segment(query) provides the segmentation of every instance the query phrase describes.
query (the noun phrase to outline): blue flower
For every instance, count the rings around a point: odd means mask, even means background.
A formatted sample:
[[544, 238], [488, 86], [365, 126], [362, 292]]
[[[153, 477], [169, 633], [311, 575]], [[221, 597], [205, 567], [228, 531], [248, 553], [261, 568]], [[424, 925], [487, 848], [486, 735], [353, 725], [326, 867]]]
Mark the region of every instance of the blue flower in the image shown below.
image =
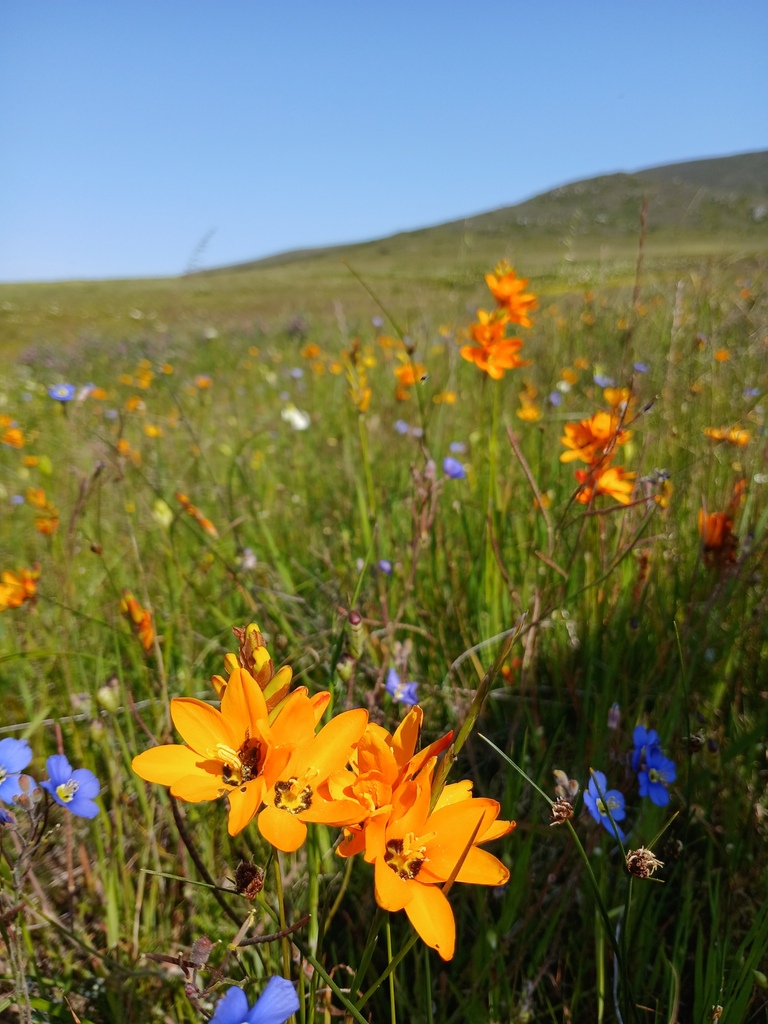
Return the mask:
[[386, 575], [391, 575], [393, 571], [393, 565], [391, 561], [387, 559], [381, 559], [378, 563], [378, 569]]
[[290, 375], [293, 379], [298, 380], [302, 378], [304, 374], [302, 369], [299, 367], [295, 367], [290, 370]]
[[637, 362], [633, 364], [633, 368], [636, 372], [644, 374], [648, 372], [649, 368], [647, 364], [641, 362]]
[[451, 456], [446, 456], [443, 462], [443, 471], [447, 477], [458, 480], [466, 478], [466, 470], [461, 462]]
[[619, 826], [612, 824], [611, 817], [614, 823], [625, 818], [624, 796], [617, 790], [608, 790], [605, 774], [599, 771], [593, 771], [588, 787], [584, 794], [584, 802], [595, 821], [602, 824], [611, 835], [616, 835], [623, 842], [625, 838], [625, 834]]
[[397, 433], [403, 435], [409, 434], [410, 430], [408, 423], [401, 419], [397, 419], [394, 424], [394, 428]]
[[452, 442], [449, 446], [449, 450], [454, 454], [464, 454], [468, 448], [464, 442], [458, 441], [460, 442]]
[[46, 764], [49, 779], [40, 784], [55, 801], [77, 816], [92, 819], [99, 813], [99, 807], [93, 800], [99, 794], [100, 785], [94, 774], [86, 769], [73, 770], [65, 755], [58, 754], [49, 757]]
[[644, 726], [639, 725], [634, 728], [633, 737], [634, 750], [633, 750], [631, 763], [633, 771], [638, 771], [641, 766], [644, 766], [648, 752], [652, 749], [659, 749], [660, 743], [658, 733], [654, 730], [646, 730]]
[[641, 797], [648, 796], [654, 804], [661, 807], [667, 805], [671, 799], [666, 787], [676, 779], [676, 769], [673, 761], [663, 755], [659, 747], [649, 747], [646, 752], [645, 764], [646, 770], [638, 772], [639, 792]]
[[559, 407], [562, 403], [563, 399], [561, 394], [558, 390], [554, 390], [550, 392], [548, 398], [549, 402], [554, 406]]
[[593, 380], [596, 385], [603, 388], [615, 386], [615, 379], [609, 376], [599, 373], [593, 375]]
[[743, 394], [745, 398], [750, 398], [759, 396], [761, 393], [761, 389], [756, 387], [745, 388]]
[[30, 762], [32, 758], [32, 751], [27, 741], [7, 738], [0, 741], [0, 801], [10, 803], [23, 792], [20, 783], [20, 773]]
[[282, 1024], [299, 1009], [300, 1003], [293, 984], [282, 977], [272, 977], [254, 1006], [249, 1008], [248, 1000], [241, 988], [233, 987], [218, 1001], [214, 1015], [209, 1024]]
[[387, 674], [385, 687], [387, 692], [391, 695], [394, 700], [410, 705], [418, 704], [417, 683], [414, 681], [403, 683], [395, 668], [390, 668]]
[[59, 402], [64, 403], [72, 401], [75, 396], [75, 385], [60, 383], [48, 387], [48, 395], [53, 399]]

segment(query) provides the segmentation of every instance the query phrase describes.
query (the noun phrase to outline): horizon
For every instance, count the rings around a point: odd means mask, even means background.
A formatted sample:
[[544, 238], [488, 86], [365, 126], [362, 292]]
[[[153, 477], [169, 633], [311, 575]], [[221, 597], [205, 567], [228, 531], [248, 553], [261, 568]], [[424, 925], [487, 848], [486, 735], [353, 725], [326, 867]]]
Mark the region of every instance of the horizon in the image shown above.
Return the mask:
[[[558, 18], [526, 10], [524, 41], [538, 33], [541, 49], [509, 46], [509, 63], [489, 75], [486, 57], [489, 8], [460, 3], [448, 14], [431, 0], [414, 10], [396, 2], [380, 15], [338, 0], [334, 23], [304, 0], [287, 14], [229, 0], [214, 12], [200, 5], [170, 0], [160, 9], [143, 0], [128, 9], [103, 9], [93, 0], [72, 0], [65, 12], [52, 0], [43, 0], [33, 8], [0, 10], [0, 124], [10, 156], [0, 169], [0, 187], [9, 201], [0, 225], [0, 278], [4, 283], [149, 279], [238, 265], [293, 252], [359, 244], [508, 208], [564, 185], [601, 176], [765, 151], [759, 135], [768, 94], [759, 43], [768, 29], [768, 9], [752, 0], [740, 3], [741, 18], [727, 17], [716, 4], [685, 1], [671, 10], [658, 0], [643, 9], [643, 19], [598, 0], [585, 13], [563, 9]], [[717, 75], [702, 74], [702, 53], [716, 62]], [[513, 26], [524, 11], [520, 4], [504, 13]], [[594, 49], [602, 53], [599, 67], [584, 57]], [[626, 73], [634, 58], [642, 74]]]

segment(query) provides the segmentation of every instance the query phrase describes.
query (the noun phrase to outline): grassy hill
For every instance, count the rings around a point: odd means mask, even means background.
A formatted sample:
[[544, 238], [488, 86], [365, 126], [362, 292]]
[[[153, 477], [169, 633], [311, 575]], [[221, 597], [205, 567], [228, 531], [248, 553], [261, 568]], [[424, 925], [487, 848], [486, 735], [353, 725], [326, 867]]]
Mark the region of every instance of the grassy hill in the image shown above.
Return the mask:
[[439, 303], [443, 315], [462, 317], [482, 293], [482, 272], [504, 256], [537, 281], [539, 292], [566, 290], [593, 282], [625, 284], [632, 280], [637, 256], [641, 209], [646, 202], [645, 273], [669, 273], [709, 257], [748, 258], [768, 252], [768, 151], [601, 176], [556, 188], [519, 204], [459, 220], [362, 243], [281, 253], [268, 258], [180, 277], [143, 280], [0, 285], [0, 327], [4, 352], [17, 351], [31, 345], [54, 347], [95, 339], [132, 340], [161, 336], [168, 325], [197, 334], [215, 329], [281, 328], [296, 316], [335, 321], [341, 316], [353, 331], [357, 320], [381, 312], [356, 273], [406, 327]]

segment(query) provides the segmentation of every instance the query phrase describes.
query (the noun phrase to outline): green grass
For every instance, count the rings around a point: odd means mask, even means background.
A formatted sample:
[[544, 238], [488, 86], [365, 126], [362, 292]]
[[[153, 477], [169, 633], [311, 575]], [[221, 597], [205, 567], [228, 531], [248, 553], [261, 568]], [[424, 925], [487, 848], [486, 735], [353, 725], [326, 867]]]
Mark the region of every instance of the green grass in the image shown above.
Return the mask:
[[[165, 788], [139, 781], [129, 762], [155, 738], [171, 742], [167, 697], [213, 698], [210, 680], [236, 646], [230, 626], [258, 621], [277, 663], [288, 662], [301, 685], [332, 691], [335, 711], [359, 705], [392, 730], [404, 711], [383, 692], [384, 672], [396, 661], [419, 686], [426, 743], [480, 712], [449, 779], [472, 778], [476, 795], [496, 798], [518, 828], [493, 846], [512, 874], [500, 891], [457, 884], [451, 891], [459, 942], [449, 964], [417, 942], [395, 971], [394, 1002], [400, 1022], [601, 1020], [647, 1021], [708, 1020], [719, 1003], [724, 1021], [765, 1020], [768, 944], [764, 908], [768, 651], [764, 582], [768, 517], [764, 417], [768, 324], [764, 260], [710, 241], [702, 254], [649, 238], [637, 306], [632, 301], [636, 255], [629, 244], [601, 260], [598, 241], [574, 237], [568, 253], [543, 241], [514, 253], [541, 301], [533, 329], [520, 331], [533, 364], [494, 383], [460, 358], [456, 337], [487, 298], [481, 275], [504, 253], [492, 245], [429, 241], [432, 261], [358, 248], [353, 263], [367, 290], [330, 254], [242, 271], [164, 281], [2, 287], [16, 324], [0, 385], [1, 410], [25, 431], [26, 448], [0, 447], [0, 570], [41, 563], [38, 601], [0, 614], [0, 689], [6, 704], [2, 734], [30, 738], [36, 778], [58, 745], [102, 780], [101, 813], [92, 825], [54, 810], [4, 932], [25, 970], [35, 1021], [71, 1020], [64, 995], [82, 1021], [200, 1021], [219, 978], [261, 980], [284, 967], [281, 941], [226, 951], [253, 908], [255, 930], [278, 931], [273, 867], [260, 904], [224, 895], [228, 918], [181, 839]], [[312, 909], [314, 924], [297, 935], [303, 953], [317, 936], [319, 966], [344, 990], [359, 967], [375, 907], [371, 866], [345, 863], [330, 850], [335, 830], [318, 829], [298, 855], [281, 858], [288, 923]], [[633, 387], [632, 438], [615, 460], [648, 480], [627, 509], [601, 497], [589, 508], [574, 502], [574, 466], [559, 462], [563, 426], [605, 406], [594, 371]], [[616, 842], [577, 804], [573, 823], [598, 888], [568, 831], [549, 825], [549, 804], [476, 733], [487, 737], [552, 798], [554, 768], [587, 785], [592, 767], [626, 795], [631, 847], [655, 843], [663, 882], [628, 880]], [[269, 865], [271, 853], [254, 827], [230, 838], [223, 806], [179, 805], [186, 832], [213, 882], [227, 888], [241, 858]], [[636, 722], [655, 728], [678, 770], [668, 809], [640, 799], [629, 759]], [[396, 402], [393, 349], [381, 347], [371, 317], [402, 323], [429, 377]], [[747, 488], [733, 515], [739, 542], [732, 562], [705, 557], [697, 530], [698, 510], [725, 511], [741, 478]], [[356, 336], [370, 357], [371, 406], [361, 421], [338, 367]], [[185, 996], [181, 970], [143, 954], [177, 957], [203, 935], [217, 943], [198, 975], [199, 1008]], [[351, 684], [335, 671], [352, 606], [364, 617], [368, 638]], [[119, 609], [124, 587], [152, 610], [159, 640], [146, 654]], [[315, 1006], [301, 1020], [329, 1020], [342, 1003], [312, 971], [289, 968]], [[10, 498], [42, 486], [62, 520], [52, 538], [35, 531], [35, 510]], [[507, 632], [524, 615], [523, 629], [481, 709], [475, 695]], [[108, 397], [56, 405], [44, 389], [62, 379], [104, 387]], [[753, 435], [745, 449], [710, 442], [702, 430], [739, 424]], [[441, 464], [456, 440], [466, 444], [467, 480], [444, 479]], [[384, 930], [358, 983], [366, 992], [388, 965]], [[15, 845], [4, 833], [3, 914], [13, 908]], [[531, 424], [516, 417], [524, 381], [537, 390], [543, 418]], [[384, 982], [361, 1012], [375, 1021], [391, 1020], [390, 987]], [[588, 363], [557, 407], [546, 398], [579, 358]], [[15, 990], [10, 958], [3, 949], [0, 1005], [10, 1014]], [[669, 471], [673, 492], [664, 509], [650, 480], [656, 467]], [[393, 955], [413, 934], [403, 913], [390, 919]], [[218, 529], [215, 539], [180, 507], [181, 490]], [[289, 402], [311, 415], [309, 429], [297, 432], [280, 415]], [[424, 431], [421, 438], [395, 432], [398, 418]], [[622, 711], [618, 730], [606, 727], [613, 703]], [[308, 342], [323, 350], [316, 361], [300, 354]], [[154, 376], [138, 385], [142, 358]], [[211, 388], [195, 387], [197, 374], [210, 374]], [[119, 453], [122, 438], [138, 456]]]

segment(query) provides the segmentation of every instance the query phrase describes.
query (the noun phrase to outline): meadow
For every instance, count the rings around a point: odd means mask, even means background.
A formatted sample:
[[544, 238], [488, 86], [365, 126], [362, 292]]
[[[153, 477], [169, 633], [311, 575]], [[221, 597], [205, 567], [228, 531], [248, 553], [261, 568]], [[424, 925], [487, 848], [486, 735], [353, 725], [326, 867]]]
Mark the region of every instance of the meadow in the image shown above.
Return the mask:
[[[292, 264], [262, 272], [263, 301], [234, 275], [196, 275], [174, 282], [3, 287], [0, 302], [18, 330], [6, 347], [0, 389], [0, 693], [0, 843], [0, 1020], [201, 1022], [225, 992], [238, 985], [252, 1004], [276, 975], [297, 986], [296, 1021], [453, 1022], [734, 1022], [768, 1020], [768, 892], [766, 888], [768, 684], [766, 393], [768, 330], [765, 257], [748, 253], [696, 252], [549, 261], [514, 250], [515, 272], [487, 249], [429, 278], [352, 265], [304, 279]], [[281, 1022], [293, 1009], [264, 1003], [248, 1020]], [[282, 274], [279, 300], [268, 275]]]

